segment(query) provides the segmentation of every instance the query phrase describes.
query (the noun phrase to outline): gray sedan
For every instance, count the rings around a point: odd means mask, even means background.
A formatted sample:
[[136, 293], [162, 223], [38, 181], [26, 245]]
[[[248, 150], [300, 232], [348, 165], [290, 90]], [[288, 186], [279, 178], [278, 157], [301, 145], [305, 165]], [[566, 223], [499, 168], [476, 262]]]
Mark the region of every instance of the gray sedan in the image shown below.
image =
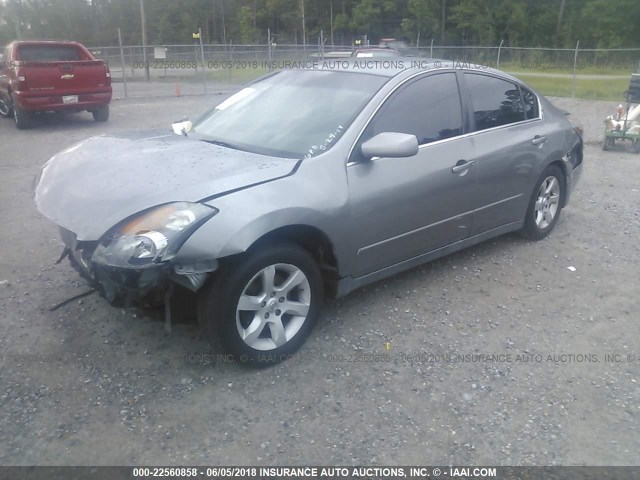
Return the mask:
[[197, 296], [198, 319], [209, 336], [219, 336], [230, 353], [249, 364], [276, 363], [296, 351], [310, 333], [326, 297], [340, 297], [361, 286], [507, 232], [519, 231], [529, 239], [540, 240], [552, 231], [582, 169], [583, 146], [580, 132], [563, 112], [515, 78], [495, 70], [438, 62], [438, 68], [409, 68], [405, 65], [366, 66], [351, 64], [347, 69], [342, 62], [314, 70], [277, 72], [242, 89], [196, 121], [174, 125], [175, 134], [163, 130], [90, 138], [56, 155], [45, 164], [37, 180], [35, 196], [39, 211], [59, 226], [71, 264], [112, 303], [125, 303], [152, 297], [163, 299], [168, 309], [175, 291], [188, 290]]

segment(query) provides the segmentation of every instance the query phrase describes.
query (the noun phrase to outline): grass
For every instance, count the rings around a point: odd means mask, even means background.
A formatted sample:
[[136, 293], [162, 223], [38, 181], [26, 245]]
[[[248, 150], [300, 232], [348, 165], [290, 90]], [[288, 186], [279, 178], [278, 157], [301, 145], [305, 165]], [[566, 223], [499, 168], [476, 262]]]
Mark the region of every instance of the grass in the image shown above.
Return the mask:
[[[624, 97], [623, 93], [629, 88], [629, 79], [581, 79], [578, 77], [575, 82], [575, 97], [583, 99], [623, 101]], [[515, 74], [516, 77], [528, 84], [534, 89], [545, 96], [568, 97], [572, 97], [573, 87], [573, 78], [551, 78], [532, 76], [524, 74]]]
[[[573, 70], [572, 66], [573, 60], [571, 58], [570, 64], [564, 65], [530, 65], [525, 62], [500, 62], [500, 69], [504, 71], [527, 73], [547, 73], [573, 75]], [[581, 66], [579, 62], [576, 71], [576, 75], [609, 75], [630, 76], [636, 67], [630, 63], [627, 65], [619, 65], [621, 64], [595, 66], [591, 64]]]
[[[575, 83], [575, 98], [598, 100], [624, 101], [623, 93], [629, 88], [630, 70], [609, 70], [595, 69], [591, 72], [586, 70], [579, 70]], [[520, 79], [544, 95], [560, 97], [572, 97], [573, 91], [573, 80], [570, 76], [572, 70], [552, 69], [537, 69], [524, 72], [518, 71], [518, 67], [522, 70], [522, 65], [513, 62], [508, 64], [501, 64], [501, 70], [514, 72], [513, 75]], [[241, 69], [232, 69], [206, 70], [207, 83], [216, 84], [246, 84], [259, 77], [268, 74], [269, 70], [265, 68], [245, 68]], [[167, 78], [153, 75], [153, 81], [166, 82], [174, 82], [178, 81], [190, 83], [197, 83], [202, 82], [202, 72], [184, 71], [177, 75], [173, 72], [168, 72]], [[594, 75], [598, 73], [609, 75], [624, 75], [624, 78], [603, 79], [595, 78], [581, 78], [580, 75]], [[567, 77], [544, 77], [536, 76], [537, 73], [558, 73], [567, 74]], [[140, 75], [134, 80], [142, 81], [144, 76]]]

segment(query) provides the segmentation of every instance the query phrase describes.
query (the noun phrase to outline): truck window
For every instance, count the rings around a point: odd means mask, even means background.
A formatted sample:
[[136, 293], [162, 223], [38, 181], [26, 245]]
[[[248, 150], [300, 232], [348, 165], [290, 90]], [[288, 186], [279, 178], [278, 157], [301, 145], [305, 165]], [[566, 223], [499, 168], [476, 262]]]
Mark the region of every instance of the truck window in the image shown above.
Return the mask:
[[69, 61], [78, 61], [83, 59], [80, 52], [76, 47], [68, 45], [21, 45], [18, 50], [18, 59], [22, 61], [35, 62]]

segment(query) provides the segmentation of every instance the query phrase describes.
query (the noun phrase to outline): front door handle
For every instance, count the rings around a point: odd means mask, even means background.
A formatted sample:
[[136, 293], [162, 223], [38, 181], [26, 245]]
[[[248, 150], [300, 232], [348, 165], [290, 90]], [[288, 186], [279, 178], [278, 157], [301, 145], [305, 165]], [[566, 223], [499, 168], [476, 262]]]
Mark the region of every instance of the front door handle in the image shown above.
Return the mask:
[[460, 160], [459, 160], [456, 165], [452, 168], [452, 172], [455, 173], [460, 173], [465, 171], [475, 165], [475, 161], [471, 160], [472, 161]]
[[533, 145], [539, 145], [544, 143], [547, 141], [547, 137], [546, 136], [542, 136], [536, 135], [531, 141]]

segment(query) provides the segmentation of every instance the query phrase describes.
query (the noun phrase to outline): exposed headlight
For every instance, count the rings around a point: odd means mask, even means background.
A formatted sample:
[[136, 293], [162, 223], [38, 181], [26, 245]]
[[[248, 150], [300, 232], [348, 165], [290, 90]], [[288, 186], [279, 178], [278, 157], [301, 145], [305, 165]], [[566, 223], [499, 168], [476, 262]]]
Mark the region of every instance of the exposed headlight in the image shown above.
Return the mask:
[[92, 258], [94, 262], [117, 267], [142, 268], [170, 260], [177, 252], [186, 240], [199, 226], [218, 212], [215, 208], [200, 203], [177, 202], [156, 207], [134, 216], [117, 225], [105, 235], [96, 249]]

